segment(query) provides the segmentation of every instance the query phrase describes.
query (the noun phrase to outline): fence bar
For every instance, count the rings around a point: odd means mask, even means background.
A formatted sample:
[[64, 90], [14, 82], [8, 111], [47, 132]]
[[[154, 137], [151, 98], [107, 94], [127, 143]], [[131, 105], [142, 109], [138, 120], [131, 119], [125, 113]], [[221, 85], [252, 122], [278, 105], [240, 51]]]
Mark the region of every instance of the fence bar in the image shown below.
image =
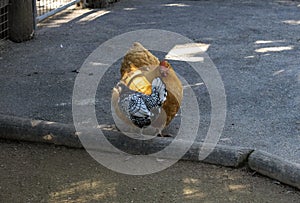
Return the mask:
[[9, 1], [7, 0], [0, 0], [0, 43], [3, 40], [7, 39], [9, 34], [9, 30], [8, 15], [8, 10], [9, 4], [8, 6]]
[[80, 2], [80, 0], [74, 0], [56, 9], [52, 10], [51, 11], [44, 14], [40, 16], [38, 16], [36, 17], [36, 21], [37, 23], [42, 21], [47, 18], [65, 9], [75, 4]]

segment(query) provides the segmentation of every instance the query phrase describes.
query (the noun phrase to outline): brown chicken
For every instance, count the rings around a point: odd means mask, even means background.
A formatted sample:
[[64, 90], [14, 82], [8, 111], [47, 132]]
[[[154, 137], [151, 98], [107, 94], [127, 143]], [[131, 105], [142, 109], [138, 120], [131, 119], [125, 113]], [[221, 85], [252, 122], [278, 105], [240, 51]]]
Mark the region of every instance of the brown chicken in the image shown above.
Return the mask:
[[[169, 63], [164, 60], [160, 62], [157, 58], [140, 44], [136, 42], [133, 45], [124, 57], [120, 70], [121, 74], [121, 78], [120, 82], [132, 92], [128, 95], [134, 95], [133, 92], [140, 92], [136, 96], [140, 95], [144, 97], [150, 97], [154, 95], [154, 91], [158, 89], [161, 93], [160, 97], [157, 101], [161, 100], [161, 107], [164, 111], [159, 111], [159, 116], [150, 124], [160, 130], [159, 132], [169, 124], [175, 116], [180, 107], [183, 95], [183, 87], [175, 72]], [[114, 88], [112, 99], [112, 105], [114, 106], [116, 114], [122, 120], [129, 124], [132, 122], [119, 108], [118, 102], [120, 102], [120, 90]], [[161, 87], [158, 88], [155, 86], [154, 81]], [[163, 91], [164, 87], [166, 90], [165, 94]], [[166, 95], [166, 99], [162, 97]], [[142, 127], [135, 123], [138, 127]], [[162, 83], [158, 82], [162, 80]]]

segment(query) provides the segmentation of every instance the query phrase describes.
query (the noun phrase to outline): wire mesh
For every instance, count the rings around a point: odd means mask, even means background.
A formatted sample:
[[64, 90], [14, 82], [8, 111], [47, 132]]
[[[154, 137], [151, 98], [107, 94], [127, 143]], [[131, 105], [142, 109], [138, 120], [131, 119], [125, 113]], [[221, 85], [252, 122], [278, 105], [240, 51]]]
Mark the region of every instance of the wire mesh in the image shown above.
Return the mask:
[[1, 8], [0, 6], [0, 40], [4, 40], [8, 38], [9, 34], [9, 30], [8, 17], [8, 5], [2, 4], [0, 4]]
[[71, 2], [73, 0], [36, 0], [36, 4], [37, 16], [41, 16], [53, 10], [65, 5], [66, 4]]

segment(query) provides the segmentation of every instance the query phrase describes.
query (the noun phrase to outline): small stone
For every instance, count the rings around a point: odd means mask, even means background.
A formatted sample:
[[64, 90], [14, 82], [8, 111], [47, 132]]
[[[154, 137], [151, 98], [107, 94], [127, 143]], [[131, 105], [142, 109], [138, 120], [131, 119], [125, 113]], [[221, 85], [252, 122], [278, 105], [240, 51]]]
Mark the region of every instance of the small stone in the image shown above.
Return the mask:
[[49, 141], [53, 139], [53, 136], [50, 134], [43, 136], [43, 139]]

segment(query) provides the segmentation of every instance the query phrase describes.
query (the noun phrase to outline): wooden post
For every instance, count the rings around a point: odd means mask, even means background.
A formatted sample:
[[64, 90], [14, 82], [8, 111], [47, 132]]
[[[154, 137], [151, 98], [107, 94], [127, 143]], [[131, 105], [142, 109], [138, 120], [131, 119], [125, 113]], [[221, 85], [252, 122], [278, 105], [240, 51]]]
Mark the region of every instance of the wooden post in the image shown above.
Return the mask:
[[34, 19], [33, 4], [33, 0], [10, 0], [11, 3], [9, 7], [9, 39], [15, 42], [22, 42], [28, 40], [32, 38], [34, 34]]

